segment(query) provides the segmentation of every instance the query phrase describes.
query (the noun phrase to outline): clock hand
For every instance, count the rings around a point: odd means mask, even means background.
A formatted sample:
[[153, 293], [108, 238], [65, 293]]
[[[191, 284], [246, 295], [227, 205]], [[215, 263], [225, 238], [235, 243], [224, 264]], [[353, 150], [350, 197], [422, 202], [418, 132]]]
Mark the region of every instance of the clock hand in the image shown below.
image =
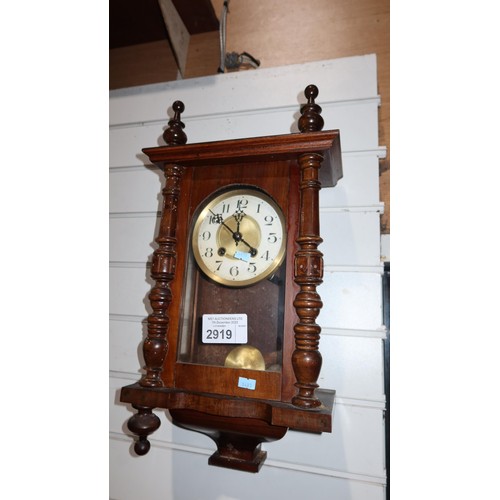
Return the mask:
[[220, 214], [216, 214], [211, 210], [209, 210], [215, 218], [216, 223], [217, 222], [226, 228], [232, 235], [236, 243], [238, 243], [238, 241], [241, 241], [241, 234], [238, 232], [233, 231], [223, 220], [221, 215]]
[[236, 244], [237, 246], [239, 242], [245, 243], [244, 244], [249, 248], [251, 256], [255, 256], [257, 253], [257, 249], [253, 248], [249, 243], [244, 240], [242, 235], [239, 231], [235, 232], [232, 231], [227, 225], [223, 223], [224, 227], [226, 227], [232, 234]]
[[242, 235], [239, 230], [241, 221], [246, 214], [240, 209], [238, 209], [233, 215], [237, 223], [237, 226], [236, 233], [233, 233], [233, 237], [235, 240], [237, 246], [240, 240], [242, 242], [249, 247], [251, 256], [255, 256], [257, 254], [257, 250], [255, 249], [244, 240]]
[[240, 225], [241, 221], [246, 214], [240, 209], [238, 209], [233, 215], [237, 223], [237, 227], [236, 231], [239, 232]]
[[237, 246], [240, 241], [244, 243], [250, 250], [251, 257], [257, 255], [257, 250], [250, 245], [249, 243], [244, 240], [242, 234], [238, 231], [234, 231], [222, 220], [222, 216], [220, 214], [216, 214], [211, 210], [209, 210], [211, 214], [216, 218], [214, 219], [222, 225], [231, 233]]
[[250, 246], [247, 242], [242, 239], [242, 242], [246, 244], [249, 248], [250, 250], [250, 254], [253, 258], [256, 254], [257, 256], [257, 249], [254, 248]]

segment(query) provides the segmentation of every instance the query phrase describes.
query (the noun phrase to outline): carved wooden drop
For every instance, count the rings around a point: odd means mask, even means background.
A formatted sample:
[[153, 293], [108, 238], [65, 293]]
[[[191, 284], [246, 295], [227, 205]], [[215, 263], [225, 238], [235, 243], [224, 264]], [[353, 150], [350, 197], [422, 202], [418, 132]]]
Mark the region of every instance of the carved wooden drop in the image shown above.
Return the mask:
[[[147, 320], [148, 332], [143, 345], [146, 372], [138, 383], [122, 388], [120, 401], [130, 403], [138, 411], [128, 422], [129, 430], [139, 437], [133, 449], [140, 455], [147, 453], [150, 447], [147, 437], [159, 427], [160, 421], [153, 411], [154, 407], [168, 409], [176, 425], [203, 433], [215, 441], [218, 450], [209, 458], [209, 464], [257, 473], [267, 456], [260, 444], [283, 438], [288, 428], [308, 432], [331, 432], [334, 391], [317, 388], [322, 361], [319, 346], [321, 328], [315, 323], [323, 304], [316, 289], [323, 279], [323, 259], [318, 247], [322, 241], [319, 228], [319, 191], [323, 182], [332, 187], [342, 175], [338, 131], [322, 131], [321, 107], [314, 103], [319, 91], [313, 84], [304, 89], [307, 103], [302, 106], [299, 129], [302, 133], [188, 145], [181, 117], [185, 105], [179, 101], [173, 103], [174, 115], [163, 135], [167, 145], [143, 150], [165, 174], [161, 220], [152, 261], [151, 276], [155, 283], [148, 296], [152, 310]], [[280, 270], [285, 302], [282, 313], [282, 362], [278, 370], [247, 370], [210, 364], [215, 351], [204, 345], [205, 361], [187, 361], [179, 356], [179, 338], [182, 321], [201, 321], [196, 314], [181, 318], [187, 286], [184, 281], [190, 253], [190, 225], [201, 202], [220, 189], [242, 184], [255, 186], [274, 197], [288, 217], [287, 265]], [[196, 284], [194, 297], [198, 308], [206, 304], [210, 314], [214, 313], [210, 296], [200, 295], [205, 287]], [[253, 377], [256, 389], [250, 393], [238, 384], [239, 377]], [[255, 306], [249, 314], [257, 325], [265, 325], [262, 309]], [[268, 301], [270, 296], [254, 293], [262, 288], [252, 284], [253, 296], [261, 295]], [[217, 289], [213, 292], [221, 297], [229, 290]], [[206, 279], [194, 268], [198, 280]], [[199, 342], [194, 335], [190, 342]]]
[[130, 418], [127, 425], [130, 431], [139, 436], [139, 440], [134, 444], [134, 451], [139, 455], [145, 455], [149, 450], [151, 445], [147, 438], [147, 436], [159, 428], [161, 423], [159, 418], [152, 412], [152, 408], [134, 404], [133, 407], [138, 410], [138, 413]]

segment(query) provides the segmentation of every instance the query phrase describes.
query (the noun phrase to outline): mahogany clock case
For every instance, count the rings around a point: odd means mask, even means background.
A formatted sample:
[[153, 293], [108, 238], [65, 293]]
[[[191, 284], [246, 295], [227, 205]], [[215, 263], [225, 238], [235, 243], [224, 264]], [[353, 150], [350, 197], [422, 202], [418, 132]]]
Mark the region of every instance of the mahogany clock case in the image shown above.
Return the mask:
[[[178, 101], [174, 105], [175, 115], [164, 135], [167, 145], [143, 150], [165, 173], [166, 183], [163, 192], [163, 210], [150, 274], [156, 283], [148, 296], [153, 311], [148, 318], [148, 335], [143, 344], [146, 373], [138, 383], [122, 388], [120, 401], [131, 404], [139, 412], [129, 419], [128, 428], [140, 437], [134, 448], [138, 454], [146, 454], [150, 446], [147, 436], [158, 428], [160, 421], [151, 411], [155, 408], [168, 409], [177, 425], [205, 433], [214, 439], [218, 449], [208, 463], [256, 473], [267, 455], [260, 448], [260, 443], [281, 438], [289, 428], [310, 432], [331, 432], [334, 391], [319, 388], [317, 383], [322, 361], [319, 349], [320, 328], [315, 321], [323, 304], [315, 288], [323, 281], [323, 256], [317, 248], [322, 241], [319, 232], [319, 191], [322, 186], [334, 186], [342, 175], [339, 131], [322, 131], [321, 108], [313, 102], [318, 93], [317, 88], [311, 85], [304, 91], [309, 102], [302, 107], [299, 122], [301, 133], [193, 144], [187, 144], [180, 115], [185, 106]], [[192, 230], [199, 212], [209, 200], [221, 193], [233, 189], [255, 189], [272, 199], [284, 216], [286, 249], [283, 261], [272, 274], [247, 286], [226, 286], [211, 279], [194, 261], [192, 243]], [[202, 314], [244, 314], [248, 316], [248, 344], [262, 353], [264, 369], [224, 366], [233, 345], [201, 342], [199, 325]], [[253, 381], [251, 388], [240, 383], [242, 379]]]

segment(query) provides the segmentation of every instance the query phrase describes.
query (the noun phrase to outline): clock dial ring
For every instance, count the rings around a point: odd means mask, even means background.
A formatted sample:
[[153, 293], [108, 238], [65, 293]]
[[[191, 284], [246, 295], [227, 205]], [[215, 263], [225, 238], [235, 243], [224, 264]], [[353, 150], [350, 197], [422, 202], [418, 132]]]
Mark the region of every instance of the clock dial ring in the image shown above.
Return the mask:
[[216, 193], [202, 203], [194, 222], [191, 243], [194, 258], [202, 272], [211, 280], [228, 287], [243, 287], [252, 285], [272, 275], [283, 262], [286, 248], [286, 226], [283, 212], [277, 203], [265, 192], [254, 186], [234, 185]]

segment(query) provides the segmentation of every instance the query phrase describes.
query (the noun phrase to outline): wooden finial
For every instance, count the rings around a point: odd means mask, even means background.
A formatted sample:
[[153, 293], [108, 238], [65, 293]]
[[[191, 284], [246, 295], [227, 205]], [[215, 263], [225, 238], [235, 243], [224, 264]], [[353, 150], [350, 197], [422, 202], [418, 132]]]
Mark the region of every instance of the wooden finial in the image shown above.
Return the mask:
[[184, 145], [187, 141], [187, 137], [183, 130], [182, 130], [185, 126], [181, 119], [181, 114], [185, 109], [184, 105], [182, 101], [175, 101], [172, 106], [174, 113], [174, 117], [168, 123], [169, 127], [168, 127], [163, 134], [163, 138], [168, 146]]
[[311, 84], [305, 88], [304, 93], [309, 102], [301, 107], [301, 116], [298, 123], [299, 129], [302, 132], [308, 132], [321, 131], [324, 125], [324, 121], [320, 114], [322, 110], [320, 106], [316, 104], [314, 100], [318, 97], [319, 91], [315, 85]]

